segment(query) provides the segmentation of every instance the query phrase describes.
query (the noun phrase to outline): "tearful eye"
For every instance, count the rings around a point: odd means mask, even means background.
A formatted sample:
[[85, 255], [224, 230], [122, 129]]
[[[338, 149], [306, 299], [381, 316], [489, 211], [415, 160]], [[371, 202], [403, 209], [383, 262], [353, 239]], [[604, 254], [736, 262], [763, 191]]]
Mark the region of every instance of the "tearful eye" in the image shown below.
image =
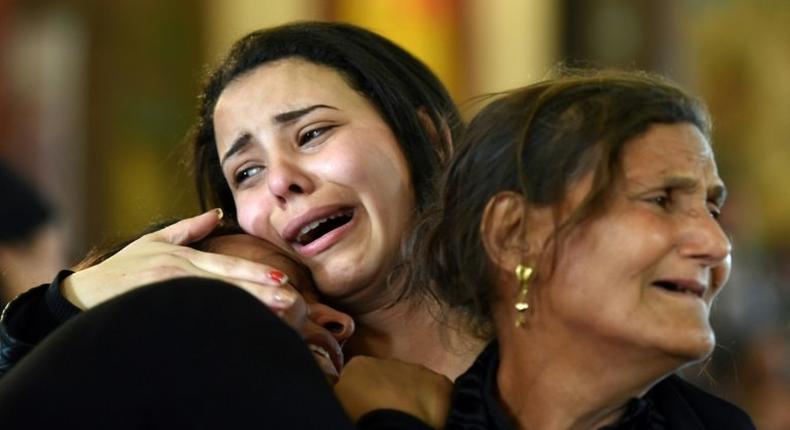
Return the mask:
[[655, 196], [648, 199], [648, 201], [662, 208], [666, 208], [668, 207], [670, 203], [670, 199], [668, 195], [661, 195], [659, 196]]
[[263, 170], [263, 166], [256, 166], [243, 169], [237, 173], [234, 178], [236, 186], [244, 182], [248, 179], [258, 174]]
[[299, 146], [303, 146], [308, 145], [314, 140], [320, 137], [332, 128], [332, 126], [326, 126], [324, 127], [320, 127], [313, 129], [309, 130], [301, 135], [299, 138]]

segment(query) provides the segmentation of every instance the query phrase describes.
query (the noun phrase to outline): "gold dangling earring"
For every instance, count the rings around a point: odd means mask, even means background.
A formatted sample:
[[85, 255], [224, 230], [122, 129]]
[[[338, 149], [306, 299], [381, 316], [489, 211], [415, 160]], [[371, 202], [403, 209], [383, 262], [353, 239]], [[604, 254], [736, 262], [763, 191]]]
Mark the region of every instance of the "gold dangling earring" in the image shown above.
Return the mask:
[[520, 284], [519, 299], [515, 304], [515, 308], [518, 313], [516, 318], [515, 325], [517, 327], [522, 327], [525, 323], [525, 312], [529, 309], [529, 305], [527, 301], [527, 297], [529, 282], [533, 272], [533, 268], [519, 264], [515, 270], [516, 276]]

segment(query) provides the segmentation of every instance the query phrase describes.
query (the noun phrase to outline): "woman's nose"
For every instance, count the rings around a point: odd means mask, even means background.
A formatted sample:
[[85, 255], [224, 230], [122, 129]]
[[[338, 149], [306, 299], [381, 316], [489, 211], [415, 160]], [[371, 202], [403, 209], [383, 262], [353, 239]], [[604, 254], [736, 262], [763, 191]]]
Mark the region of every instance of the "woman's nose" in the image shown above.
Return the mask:
[[288, 160], [283, 157], [271, 160], [267, 168], [267, 184], [270, 191], [281, 206], [287, 204], [290, 199], [297, 195], [313, 193], [314, 189], [313, 182], [303, 169], [299, 165], [295, 160]]
[[686, 226], [684, 239], [680, 247], [682, 255], [701, 260], [707, 266], [715, 266], [727, 260], [731, 252], [731, 242], [719, 223], [707, 210], [694, 210], [688, 212], [688, 216], [685, 219]]
[[321, 326], [331, 333], [341, 346], [354, 333], [355, 327], [353, 319], [347, 314], [320, 303], [310, 303], [310, 313], [309, 318], [315, 323]]

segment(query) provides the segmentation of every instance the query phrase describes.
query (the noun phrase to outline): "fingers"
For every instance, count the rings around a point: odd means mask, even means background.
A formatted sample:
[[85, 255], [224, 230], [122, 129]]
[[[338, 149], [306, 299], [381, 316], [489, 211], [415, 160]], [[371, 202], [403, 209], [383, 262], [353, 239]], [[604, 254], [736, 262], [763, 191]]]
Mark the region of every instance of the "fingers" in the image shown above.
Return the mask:
[[[81, 303], [83, 308], [87, 308], [131, 289], [148, 284], [178, 277], [195, 276], [219, 280], [242, 288], [262, 302], [295, 329], [300, 330], [308, 317], [308, 307], [303, 297], [288, 284], [288, 277], [284, 273], [269, 266], [241, 258], [200, 251], [184, 246], [204, 238], [215, 229], [222, 217], [221, 209], [215, 209], [199, 215], [182, 220], [160, 230], [142, 237], [100, 264], [71, 275], [73, 290], [78, 293], [72, 303]], [[105, 287], [112, 284], [111, 290]]]
[[[183, 261], [174, 265], [184, 268], [183, 260], [200, 269], [220, 278], [231, 278], [270, 285], [281, 285], [287, 283], [288, 279], [284, 273], [269, 266], [247, 260], [242, 258], [195, 250], [184, 245], [203, 239], [217, 226], [222, 215], [221, 210], [215, 209], [191, 218], [184, 219], [158, 231], [147, 235], [133, 243], [136, 253], [140, 254], [147, 253], [151, 255], [169, 255]], [[157, 263], [167, 266], [173, 265], [173, 261], [161, 260]]]
[[[297, 331], [301, 332], [309, 314], [309, 309], [303, 296], [296, 291], [289, 285], [279, 286], [281, 287], [268, 288], [275, 291], [272, 294], [274, 300], [279, 303], [290, 300], [281, 296], [284, 295], [293, 297], [293, 301], [291, 305], [283, 309], [276, 309], [270, 306], [270, 309], [274, 310], [276, 314]], [[268, 301], [263, 302], [268, 305]]]
[[184, 248], [178, 252], [196, 267], [207, 272], [223, 277], [232, 278], [273, 286], [284, 285], [289, 282], [289, 278], [281, 271], [264, 264], [254, 262], [243, 258], [195, 250], [188, 248]]
[[227, 279], [223, 279], [223, 281], [230, 283], [239, 287], [250, 293], [274, 311], [283, 311], [296, 308], [295, 312], [303, 311], [307, 315], [307, 307], [303, 297], [288, 285], [278, 286], [261, 285], [256, 283], [241, 280]]
[[308, 307], [304, 297], [300, 294], [291, 286], [287, 284], [274, 286], [270, 285], [262, 285], [257, 283], [236, 279], [224, 278], [206, 275], [209, 277], [229, 283], [238, 287], [246, 291], [268, 307], [295, 330], [300, 331], [308, 317]]
[[144, 236], [147, 240], [154, 241], [160, 241], [177, 245], [183, 245], [191, 243], [204, 238], [218, 225], [223, 216], [222, 209], [213, 209], [202, 214], [189, 218], [184, 219], [149, 235]]

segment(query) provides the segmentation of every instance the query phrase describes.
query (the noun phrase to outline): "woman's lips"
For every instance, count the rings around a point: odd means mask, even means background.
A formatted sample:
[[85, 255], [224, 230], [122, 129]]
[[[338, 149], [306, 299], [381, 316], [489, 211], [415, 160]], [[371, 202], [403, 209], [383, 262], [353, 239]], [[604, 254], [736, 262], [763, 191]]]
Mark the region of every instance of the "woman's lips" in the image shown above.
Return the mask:
[[[341, 205], [331, 205], [312, 209], [290, 221], [282, 231], [281, 236], [285, 241], [289, 243], [296, 252], [305, 257], [312, 257], [329, 248], [340, 240], [345, 233], [351, 228], [355, 221], [355, 211], [352, 207]], [[341, 225], [335, 225], [339, 220], [343, 221]], [[324, 233], [324, 228], [332, 228]], [[312, 237], [319, 233], [320, 236]]]
[[330, 248], [342, 239], [346, 234], [356, 223], [356, 217], [352, 217], [348, 222], [329, 231], [312, 241], [304, 245], [296, 242], [291, 243], [293, 248], [298, 254], [304, 257], [312, 257]]
[[327, 218], [340, 213], [349, 212], [353, 213], [353, 208], [346, 205], [328, 205], [314, 208], [313, 208], [300, 215], [290, 220], [281, 231], [281, 237], [287, 242], [295, 242], [302, 229], [314, 222]]
[[353, 211], [349, 209], [349, 210], [340, 211], [326, 217], [316, 220], [301, 228], [301, 229], [295, 240], [298, 244], [306, 245], [327, 232], [344, 224], [350, 221], [353, 216]]
[[663, 279], [651, 283], [655, 286], [670, 292], [687, 294], [701, 298], [703, 298], [708, 287], [703, 283], [694, 280], [684, 279]]
[[316, 362], [321, 370], [325, 375], [331, 384], [334, 385], [339, 379], [339, 373], [329, 357], [329, 354], [322, 348], [315, 345], [308, 345], [315, 358]]
[[332, 366], [332, 370], [339, 376], [344, 364], [344, 359], [342, 349], [334, 337], [326, 331], [314, 333], [306, 337], [305, 340], [310, 350], [317, 356], [326, 360]]

